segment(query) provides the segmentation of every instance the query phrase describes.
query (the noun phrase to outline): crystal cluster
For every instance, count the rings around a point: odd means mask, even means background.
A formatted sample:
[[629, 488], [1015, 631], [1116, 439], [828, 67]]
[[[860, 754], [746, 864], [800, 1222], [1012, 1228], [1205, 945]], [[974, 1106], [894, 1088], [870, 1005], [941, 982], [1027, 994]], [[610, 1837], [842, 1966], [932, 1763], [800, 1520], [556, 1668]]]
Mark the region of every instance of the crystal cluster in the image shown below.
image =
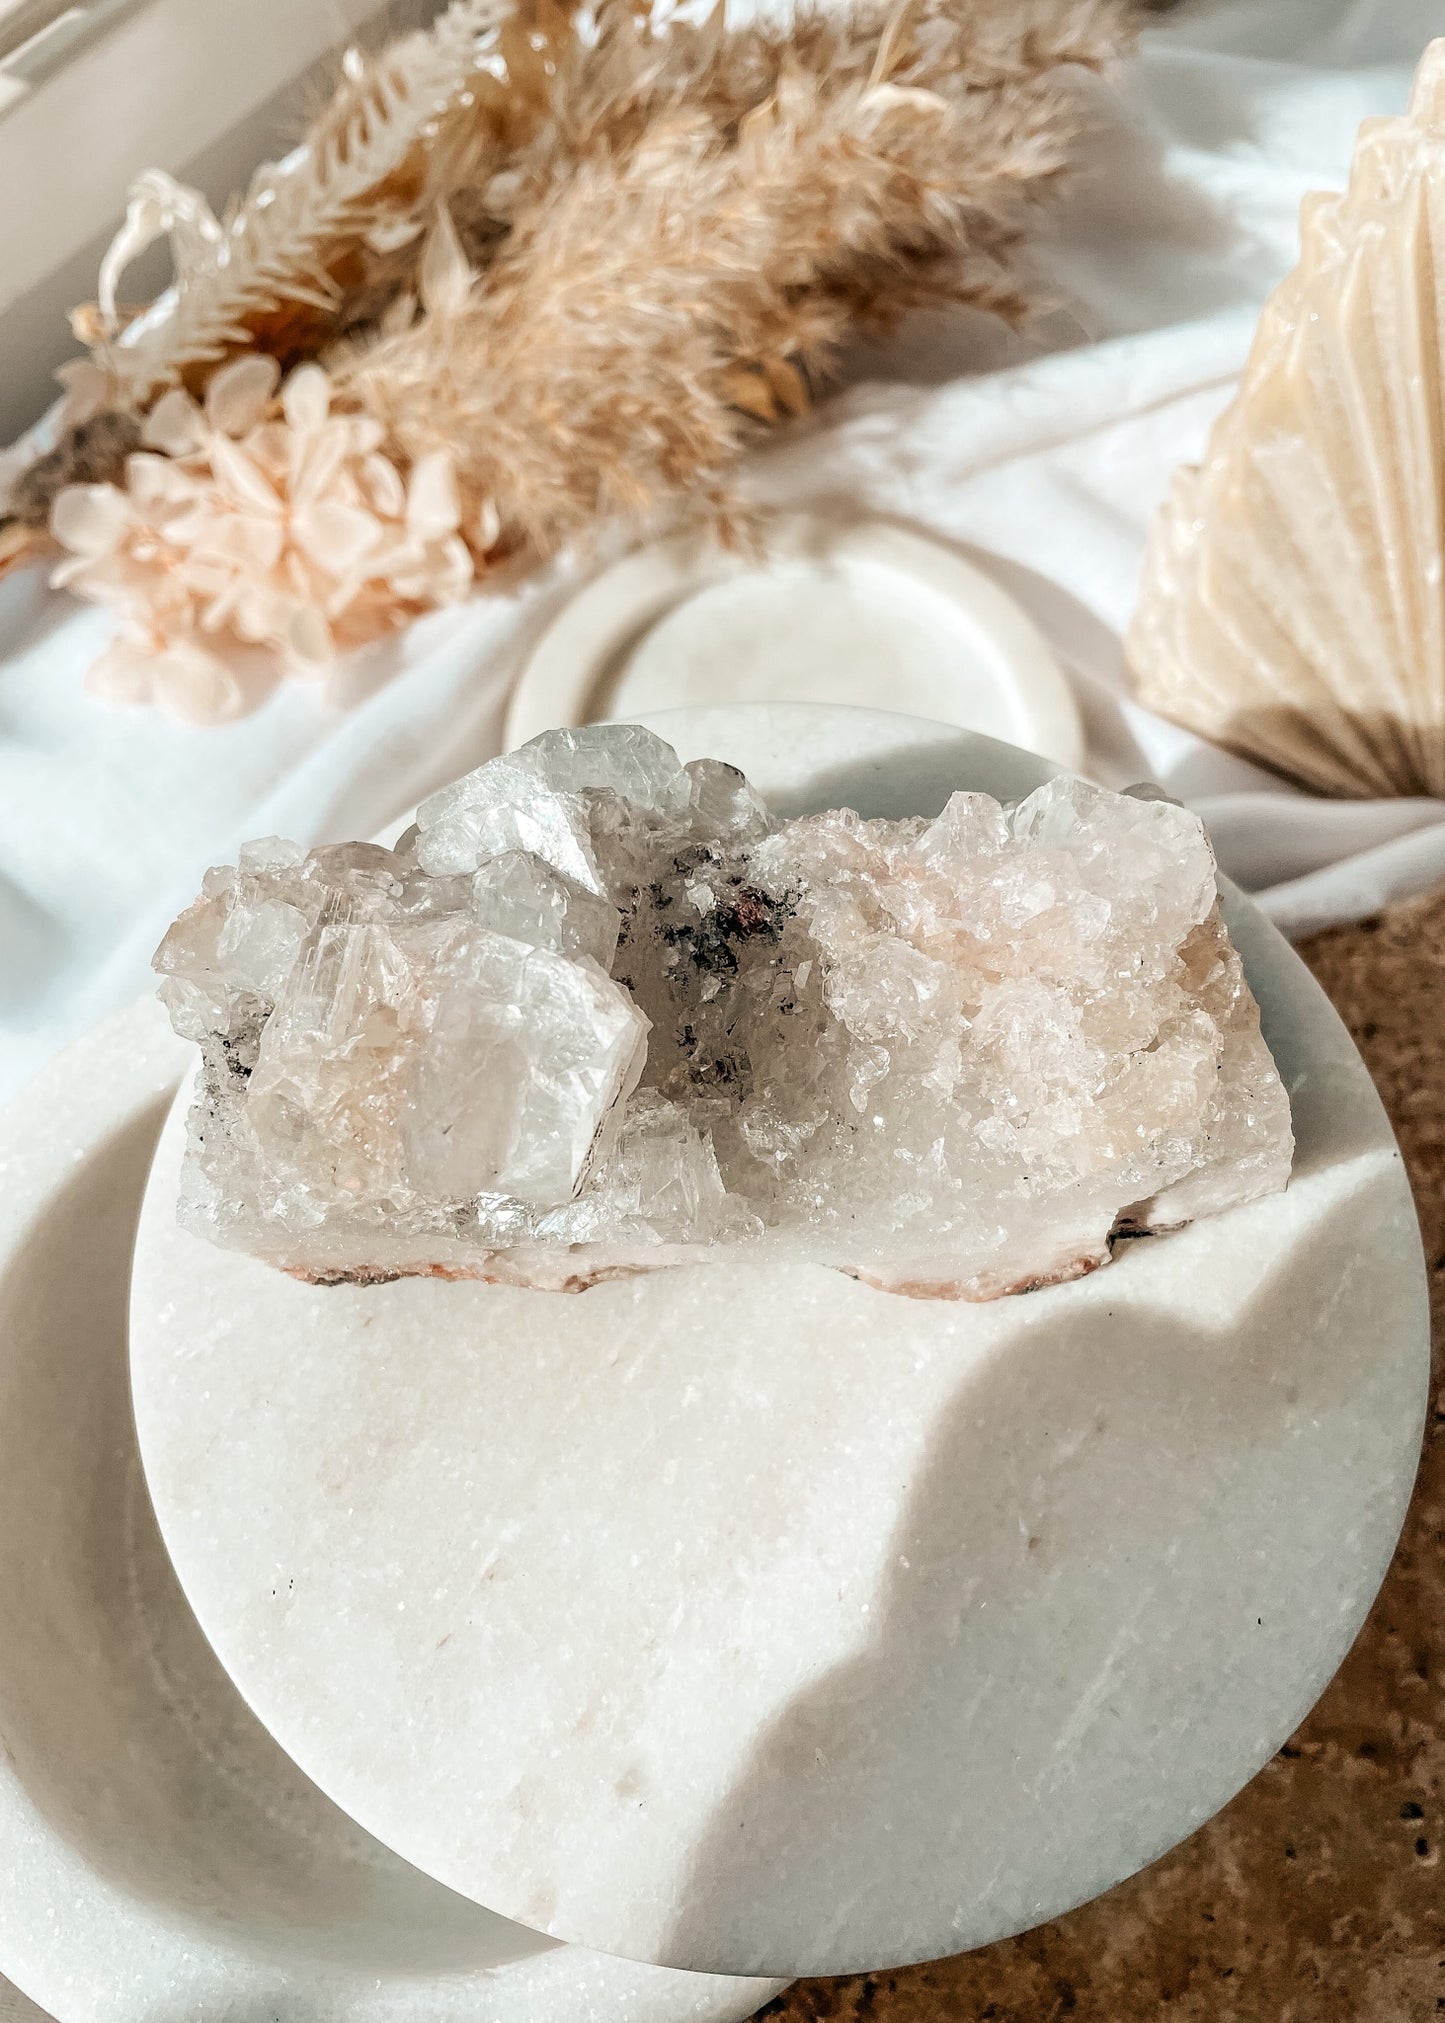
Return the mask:
[[319, 1282], [431, 1273], [569, 1290], [738, 1248], [830, 1265], [891, 1291], [979, 1299], [1071, 1278], [1108, 1261], [1112, 1238], [1173, 1227], [1284, 1186], [1292, 1152], [1288, 1103], [1217, 905], [1213, 859], [1198, 820], [1178, 807], [1057, 778], [1014, 808], [961, 792], [935, 820], [866, 821], [846, 809], [778, 823], [738, 771], [713, 760], [681, 765], [668, 745], [634, 725], [551, 733], [430, 799], [394, 851], [363, 843], [304, 852], [278, 841], [249, 846], [236, 869], [214, 870], [155, 958], [173, 1023], [203, 1051], [181, 1210], [188, 1227]]

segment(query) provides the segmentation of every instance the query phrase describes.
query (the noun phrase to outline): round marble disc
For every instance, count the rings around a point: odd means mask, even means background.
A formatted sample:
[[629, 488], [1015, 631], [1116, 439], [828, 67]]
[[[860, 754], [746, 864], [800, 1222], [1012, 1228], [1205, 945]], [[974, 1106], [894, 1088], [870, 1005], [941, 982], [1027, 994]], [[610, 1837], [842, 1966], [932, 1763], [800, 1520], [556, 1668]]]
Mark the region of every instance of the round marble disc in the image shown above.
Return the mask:
[[938, 539], [880, 520], [789, 514], [764, 522], [762, 553], [724, 547], [702, 536], [678, 536], [638, 550], [600, 573], [578, 591], [543, 633], [512, 691], [504, 733], [509, 748], [551, 728], [677, 707], [780, 700], [881, 707], [974, 730], [1075, 768], [1083, 761], [1083, 727], [1077, 703], [1050, 647], [1021, 605], [990, 576]]
[[[250, 1704], [312, 1778], [373, 1834], [455, 1890], [551, 1934], [650, 1962], [733, 1973], [831, 1973], [945, 1955], [1046, 1920], [1154, 1859], [1222, 1805], [1287, 1738], [1332, 1674], [1363, 1618], [1395, 1543], [1417, 1461], [1428, 1368], [1423, 1259], [1400, 1158], [1361, 1061], [1304, 966], [1249, 905], [1232, 898], [1231, 916], [1294, 1107], [1298, 1161], [1286, 1194], [1125, 1250], [1090, 1279], [985, 1305], [911, 1302], [821, 1269], [700, 1266], [563, 1296], [435, 1281], [317, 1290], [180, 1233], [173, 1218], [182, 1121], [173, 1117], [146, 1198], [134, 1277], [132, 1373], [142, 1453], [161, 1525], [192, 1605]], [[1017, 795], [1047, 768], [969, 734], [872, 713], [779, 706], [654, 717], [683, 753], [740, 762], [782, 811], [850, 803], [872, 814], [934, 813], [960, 784]]]
[[[69, 1046], [0, 1116], [0, 1769], [0, 2020], [6, 2023], [344, 2023], [741, 2023], [781, 1984], [676, 1973], [555, 1944], [440, 1886], [372, 1839], [307, 1780], [248, 1709], [199, 1629], [171, 1570], [146, 1497], [127, 1394], [126, 1307], [135, 1224], [156, 1139], [189, 1056], [153, 1000], [139, 1001]], [[12, 1980], [46, 2011], [11, 1993]]]

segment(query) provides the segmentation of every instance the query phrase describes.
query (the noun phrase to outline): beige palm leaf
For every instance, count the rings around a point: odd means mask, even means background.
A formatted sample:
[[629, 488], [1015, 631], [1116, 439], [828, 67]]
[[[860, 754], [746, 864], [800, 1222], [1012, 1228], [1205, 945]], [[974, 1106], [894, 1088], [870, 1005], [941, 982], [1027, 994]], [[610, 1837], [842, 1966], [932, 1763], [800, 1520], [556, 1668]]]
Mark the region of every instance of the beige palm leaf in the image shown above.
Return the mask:
[[1300, 263], [1267, 303], [1237, 397], [1216, 425], [1201, 466], [1181, 469], [1155, 525], [1127, 651], [1139, 694], [1152, 709], [1317, 791], [1340, 796], [1445, 795], [1445, 38], [1426, 50], [1406, 115], [1363, 124], [1346, 194], [1305, 200]]

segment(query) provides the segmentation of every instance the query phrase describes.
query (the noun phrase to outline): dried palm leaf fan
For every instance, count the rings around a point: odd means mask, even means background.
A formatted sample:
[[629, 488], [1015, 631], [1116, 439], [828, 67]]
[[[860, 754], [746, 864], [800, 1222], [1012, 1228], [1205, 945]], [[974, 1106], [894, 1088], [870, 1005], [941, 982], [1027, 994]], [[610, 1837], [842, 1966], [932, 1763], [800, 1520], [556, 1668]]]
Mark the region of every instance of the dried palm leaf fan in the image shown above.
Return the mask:
[[1160, 713], [1310, 788], [1336, 796], [1445, 795], [1445, 39], [1426, 50], [1406, 115], [1363, 124], [1345, 196], [1311, 195], [1303, 206], [1301, 263], [1267, 303], [1237, 397], [1216, 425], [1202, 465], [1181, 470], [1155, 526], [1127, 652], [1141, 698]]

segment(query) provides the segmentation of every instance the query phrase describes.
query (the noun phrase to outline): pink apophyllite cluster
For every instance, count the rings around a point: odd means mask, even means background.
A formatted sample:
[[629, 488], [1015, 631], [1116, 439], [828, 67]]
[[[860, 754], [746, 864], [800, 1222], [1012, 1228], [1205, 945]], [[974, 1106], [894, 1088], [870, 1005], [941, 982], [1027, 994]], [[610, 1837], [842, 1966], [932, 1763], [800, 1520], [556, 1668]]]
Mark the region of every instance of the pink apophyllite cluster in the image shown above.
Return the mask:
[[252, 845], [236, 869], [217, 870], [157, 952], [162, 993], [177, 1027], [203, 1050], [181, 1211], [189, 1227], [313, 1280], [363, 1280], [427, 1272], [555, 1289], [748, 1251], [841, 1269], [883, 1289], [980, 1300], [1080, 1275], [1108, 1261], [1115, 1238], [1171, 1228], [1283, 1187], [1293, 1154], [1288, 1101], [1219, 911], [1212, 854], [1198, 819], [1175, 805], [1057, 778], [1014, 807], [960, 792], [935, 820], [868, 821], [845, 809], [779, 823], [740, 774], [714, 760], [682, 765], [668, 745], [635, 725], [550, 733], [432, 798], [397, 847]]

